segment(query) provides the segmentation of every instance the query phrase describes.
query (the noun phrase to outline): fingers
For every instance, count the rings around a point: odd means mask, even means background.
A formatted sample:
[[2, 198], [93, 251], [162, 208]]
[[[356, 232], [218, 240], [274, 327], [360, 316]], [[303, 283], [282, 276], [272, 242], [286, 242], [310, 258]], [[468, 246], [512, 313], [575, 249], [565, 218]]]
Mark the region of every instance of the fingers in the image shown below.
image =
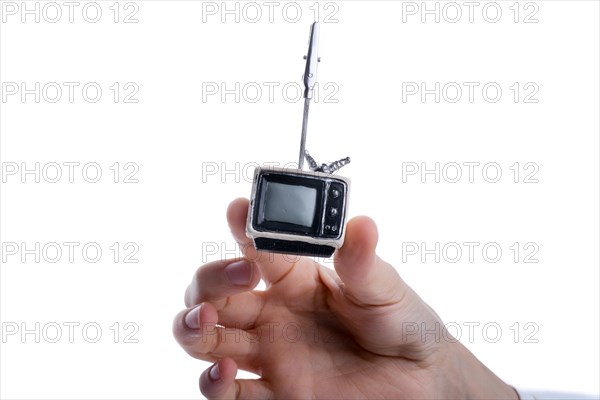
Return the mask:
[[247, 215], [249, 206], [249, 200], [244, 198], [237, 198], [230, 203], [227, 210], [227, 220], [232, 234], [237, 243], [244, 249], [244, 248], [252, 245], [252, 240], [246, 236], [245, 232]]
[[188, 354], [196, 358], [208, 361], [213, 361], [225, 357], [235, 358], [245, 369], [255, 370], [254, 362], [258, 355], [258, 349], [259, 339], [255, 333], [242, 329], [225, 327], [217, 325], [218, 319], [217, 311], [213, 305], [209, 303], [202, 304], [180, 312], [175, 318], [173, 324], [173, 332], [176, 339]]
[[335, 259], [335, 268], [343, 284], [343, 290], [344, 294], [359, 305], [376, 306], [390, 304], [400, 301], [408, 290], [407, 286], [393, 267], [379, 258], [375, 252], [378, 239], [378, 232], [375, 223], [369, 218], [364, 216], [355, 218], [348, 222], [344, 244], [336, 254]]
[[256, 286], [260, 280], [260, 272], [257, 265], [242, 259], [218, 261], [204, 265], [197, 270], [191, 283], [188, 287], [185, 294], [185, 303], [188, 308], [205, 302], [211, 302], [218, 314], [218, 323], [225, 326], [246, 329], [254, 325], [264, 304], [263, 296], [248, 291]]
[[211, 301], [224, 299], [228, 296], [247, 291], [255, 287], [260, 282], [260, 272], [256, 264], [250, 262], [244, 259], [234, 259], [232, 260], [222, 260], [209, 263], [198, 268], [193, 278], [192, 282], [186, 291], [185, 296], [185, 303], [187, 307], [207, 301]]
[[203, 395], [210, 399], [273, 399], [273, 394], [267, 383], [261, 379], [253, 380], [234, 380], [238, 369], [236, 364], [231, 358], [226, 358], [219, 361], [203, 372], [200, 378], [200, 389]]
[[280, 282], [281, 280], [297, 270], [302, 277], [294, 276], [289, 280], [300, 282], [305, 281], [307, 275], [314, 277], [316, 273], [315, 263], [308, 258], [291, 255], [282, 254], [258, 251], [253, 245], [252, 240], [247, 237], [245, 232], [249, 202], [247, 199], [240, 198], [233, 201], [229, 206], [227, 212], [227, 218], [230, 229], [235, 239], [240, 246], [241, 250], [245, 257], [250, 260], [259, 267], [263, 279], [269, 284], [274, 284]]
[[249, 292], [245, 292], [217, 301], [211, 303], [216, 309], [218, 316], [218, 323], [223, 326], [244, 329], [249, 329], [255, 326], [258, 318], [264, 306], [265, 301], [261, 295]]

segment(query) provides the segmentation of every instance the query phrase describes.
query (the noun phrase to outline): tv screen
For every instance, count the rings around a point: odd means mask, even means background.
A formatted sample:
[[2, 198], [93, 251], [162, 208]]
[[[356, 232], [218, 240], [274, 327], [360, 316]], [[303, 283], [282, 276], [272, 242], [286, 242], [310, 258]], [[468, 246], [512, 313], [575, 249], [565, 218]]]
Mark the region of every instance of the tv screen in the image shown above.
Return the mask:
[[305, 186], [290, 185], [282, 183], [266, 181], [265, 195], [264, 200], [264, 220], [272, 222], [277, 222], [294, 224], [310, 228], [313, 224], [317, 203], [317, 189]]

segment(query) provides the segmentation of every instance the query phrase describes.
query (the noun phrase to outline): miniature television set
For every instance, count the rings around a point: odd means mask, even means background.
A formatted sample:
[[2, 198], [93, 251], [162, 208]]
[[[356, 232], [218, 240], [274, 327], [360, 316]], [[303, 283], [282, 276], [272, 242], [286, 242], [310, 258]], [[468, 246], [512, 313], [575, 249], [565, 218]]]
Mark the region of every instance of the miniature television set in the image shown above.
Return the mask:
[[[306, 62], [303, 78], [305, 88], [304, 93], [304, 105], [298, 165], [298, 169], [266, 168], [256, 167], [246, 226], [246, 235], [252, 238], [257, 249], [280, 253], [329, 257], [343, 244], [350, 182], [347, 178], [332, 175], [338, 170], [350, 162], [350, 158], [346, 157], [330, 163], [318, 164], [305, 148], [310, 101], [313, 96], [316, 82], [317, 64], [319, 63], [318, 50], [319, 24], [314, 21], [309, 32], [309, 48], [304, 58]], [[304, 160], [308, 162], [310, 171], [303, 170]]]
[[257, 249], [271, 252], [328, 257], [343, 244], [345, 222], [350, 184], [349, 179], [319, 172], [290, 169], [256, 167], [255, 172], [246, 227], [247, 236], [252, 238]]

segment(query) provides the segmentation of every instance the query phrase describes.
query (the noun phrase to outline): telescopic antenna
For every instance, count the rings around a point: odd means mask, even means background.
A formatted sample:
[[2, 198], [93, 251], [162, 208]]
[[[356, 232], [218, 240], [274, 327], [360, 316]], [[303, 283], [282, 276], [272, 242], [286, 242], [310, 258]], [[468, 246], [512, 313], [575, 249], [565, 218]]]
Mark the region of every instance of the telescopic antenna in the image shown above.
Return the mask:
[[311, 26], [310, 31], [308, 52], [304, 57], [306, 60], [306, 64], [303, 79], [305, 88], [304, 93], [304, 106], [302, 128], [298, 166], [299, 170], [303, 169], [305, 154], [305, 148], [310, 101], [313, 96], [313, 90], [316, 83], [317, 65], [320, 60], [318, 56], [319, 26], [318, 22], [314, 22]]
[[313, 91], [316, 83], [317, 65], [320, 60], [318, 56], [319, 28], [319, 24], [314, 21], [310, 29], [308, 54], [304, 56], [306, 63], [303, 80], [305, 88], [304, 93], [304, 104], [302, 128], [299, 157], [298, 162], [298, 169], [302, 171], [304, 164], [305, 157], [309, 164], [309, 170], [320, 172], [331, 174], [350, 162], [350, 158], [347, 157], [331, 163], [325, 164], [318, 164], [309, 154], [305, 147], [306, 141], [307, 130], [310, 101], [313, 97]]

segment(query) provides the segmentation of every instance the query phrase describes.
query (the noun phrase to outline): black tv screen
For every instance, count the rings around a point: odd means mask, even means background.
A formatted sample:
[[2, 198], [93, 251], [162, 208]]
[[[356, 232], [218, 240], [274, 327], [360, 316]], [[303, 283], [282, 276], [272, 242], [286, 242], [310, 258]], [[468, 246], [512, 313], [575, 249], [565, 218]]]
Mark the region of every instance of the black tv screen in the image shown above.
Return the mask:
[[317, 207], [317, 189], [305, 186], [298, 186], [275, 182], [265, 181], [264, 213], [263, 216], [266, 221], [286, 223], [298, 225], [306, 227], [312, 227]]

